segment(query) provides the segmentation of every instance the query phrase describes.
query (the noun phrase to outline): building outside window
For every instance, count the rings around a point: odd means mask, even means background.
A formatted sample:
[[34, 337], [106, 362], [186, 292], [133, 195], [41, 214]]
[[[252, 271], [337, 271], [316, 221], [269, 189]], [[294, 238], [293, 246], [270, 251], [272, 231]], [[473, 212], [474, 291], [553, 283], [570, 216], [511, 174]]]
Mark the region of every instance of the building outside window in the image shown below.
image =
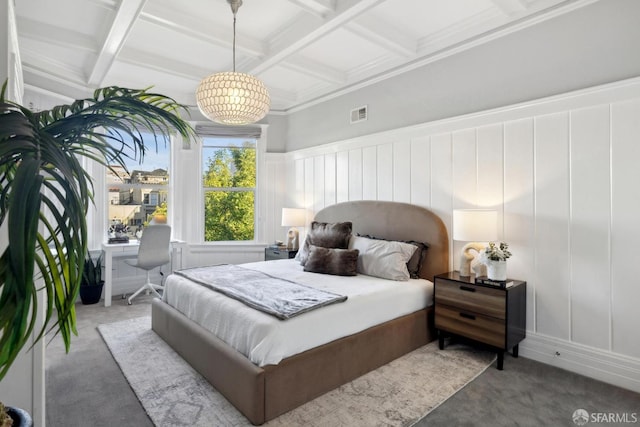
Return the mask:
[[146, 152], [142, 164], [135, 160], [126, 159], [125, 163], [128, 170], [119, 165], [112, 165], [107, 171], [106, 182], [108, 194], [108, 222], [106, 226], [111, 232], [116, 226], [124, 227], [130, 239], [136, 239], [136, 232], [151, 221], [154, 216], [159, 213], [166, 215], [168, 201], [170, 152], [169, 145], [162, 140], [158, 140], [156, 149], [156, 142], [151, 134], [142, 134], [145, 145], [150, 148]]
[[256, 149], [257, 139], [245, 137], [218, 137], [204, 135], [202, 142], [202, 161], [204, 205], [204, 241], [208, 242], [221, 241], [251, 241], [255, 239], [256, 197]]

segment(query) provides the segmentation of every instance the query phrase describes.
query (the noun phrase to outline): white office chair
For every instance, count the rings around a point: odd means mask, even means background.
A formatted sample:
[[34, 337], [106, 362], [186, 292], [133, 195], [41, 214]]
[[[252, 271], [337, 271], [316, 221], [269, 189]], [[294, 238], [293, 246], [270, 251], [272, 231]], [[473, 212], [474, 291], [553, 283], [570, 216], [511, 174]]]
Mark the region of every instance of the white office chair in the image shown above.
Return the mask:
[[128, 304], [132, 305], [132, 299], [139, 295], [143, 291], [148, 290], [160, 298], [162, 296], [156, 291], [159, 289], [163, 291], [164, 287], [160, 285], [150, 283], [150, 270], [163, 265], [170, 261], [170, 243], [171, 227], [167, 225], [149, 225], [144, 230], [140, 242], [137, 260], [125, 260], [126, 263], [140, 269], [146, 270], [146, 283], [128, 298]]

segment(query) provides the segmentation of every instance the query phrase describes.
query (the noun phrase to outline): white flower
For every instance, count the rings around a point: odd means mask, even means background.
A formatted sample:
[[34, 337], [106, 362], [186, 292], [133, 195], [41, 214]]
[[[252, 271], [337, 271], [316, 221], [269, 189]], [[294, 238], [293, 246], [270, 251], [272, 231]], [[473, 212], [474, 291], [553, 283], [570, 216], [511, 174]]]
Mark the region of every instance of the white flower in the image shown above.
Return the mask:
[[478, 261], [486, 265], [491, 261], [504, 261], [509, 258], [512, 254], [508, 249], [508, 244], [505, 242], [499, 242], [499, 245], [495, 242], [489, 242], [489, 245], [479, 254]]

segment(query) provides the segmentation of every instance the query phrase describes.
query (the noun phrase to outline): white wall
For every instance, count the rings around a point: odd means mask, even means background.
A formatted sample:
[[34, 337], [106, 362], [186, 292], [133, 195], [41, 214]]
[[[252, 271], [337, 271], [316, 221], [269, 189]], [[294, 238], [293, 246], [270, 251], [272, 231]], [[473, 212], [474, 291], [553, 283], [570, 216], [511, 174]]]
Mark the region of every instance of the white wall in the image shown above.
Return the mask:
[[[637, 332], [640, 316], [636, 306], [640, 296], [635, 269], [638, 259], [635, 243], [640, 240], [640, 191], [638, 187], [640, 180], [640, 78], [498, 109], [346, 140], [287, 154], [288, 188], [293, 200], [310, 210], [310, 215], [327, 205], [348, 200], [371, 199], [407, 202], [430, 208], [440, 215], [450, 230], [452, 209], [472, 207], [491, 207], [499, 210], [500, 238], [510, 243], [514, 255], [508, 264], [508, 276], [527, 280], [527, 321], [528, 337], [521, 346], [522, 355], [640, 391], [640, 343]], [[452, 242], [452, 268], [457, 269], [460, 243]]]
[[[10, 370], [0, 384], [0, 401], [7, 405], [23, 408], [31, 414], [35, 426], [43, 426], [45, 421], [45, 348], [43, 339], [34, 345], [34, 336], [32, 335], [14, 362]], [[23, 90], [21, 65], [17, 43], [17, 37], [14, 7], [14, 2], [10, 0], [0, 3], [0, 57], [0, 85], [8, 78], [8, 99], [21, 103]], [[38, 298], [39, 308], [36, 323], [36, 328], [43, 324], [45, 302], [40, 292]], [[0, 229], [0, 253], [4, 252], [8, 243], [8, 235], [5, 222]]]

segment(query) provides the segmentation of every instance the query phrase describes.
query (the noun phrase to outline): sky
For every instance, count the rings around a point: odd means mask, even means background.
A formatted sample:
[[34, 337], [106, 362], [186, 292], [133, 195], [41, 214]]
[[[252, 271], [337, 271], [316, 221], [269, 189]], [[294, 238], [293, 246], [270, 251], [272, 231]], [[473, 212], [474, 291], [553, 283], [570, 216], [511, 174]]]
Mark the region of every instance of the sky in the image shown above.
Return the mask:
[[[150, 134], [143, 134], [143, 137], [145, 141], [145, 144], [148, 148], [144, 156], [144, 160], [142, 164], [139, 163], [139, 158], [135, 160], [125, 158], [125, 163], [130, 172], [134, 170], [140, 170], [151, 171], [157, 169], [162, 169], [169, 170], [170, 158], [170, 146], [168, 142], [165, 144], [162, 140], [158, 140], [157, 151], [154, 139]], [[129, 137], [125, 140], [131, 141]]]

